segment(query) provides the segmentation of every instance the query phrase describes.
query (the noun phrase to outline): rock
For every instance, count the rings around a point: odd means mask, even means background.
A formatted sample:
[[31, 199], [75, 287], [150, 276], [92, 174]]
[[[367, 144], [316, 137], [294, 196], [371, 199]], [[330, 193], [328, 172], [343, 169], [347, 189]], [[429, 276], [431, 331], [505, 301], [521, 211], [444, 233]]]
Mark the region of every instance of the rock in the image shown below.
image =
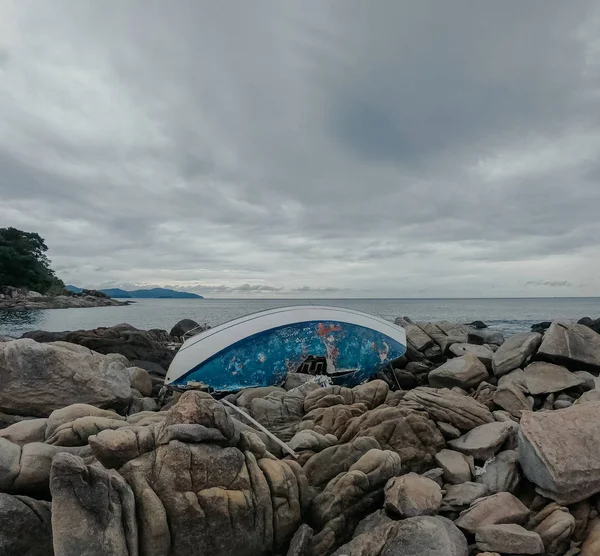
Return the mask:
[[585, 370], [596, 374], [600, 373], [600, 335], [586, 326], [567, 322], [557, 321], [552, 324], [546, 333], [536, 356], [537, 359], [559, 365], [563, 365], [572, 370]]
[[433, 421], [429, 419], [426, 412], [407, 407], [391, 407], [383, 405], [350, 420], [346, 429], [340, 439], [340, 443], [346, 443], [362, 436], [369, 436], [375, 438], [383, 449], [389, 449], [399, 454], [402, 460], [402, 467], [403, 471], [423, 472], [433, 466], [434, 456], [444, 444], [444, 439]]
[[201, 325], [191, 319], [183, 319], [173, 326], [169, 334], [174, 337], [179, 338], [186, 336], [188, 338], [196, 335], [209, 329], [210, 328], [207, 324]]
[[92, 405], [80, 403], [76, 403], [54, 411], [50, 415], [47, 421], [45, 437], [48, 438], [52, 437], [57, 430], [67, 423], [71, 423], [80, 418], [89, 417], [94, 417], [112, 420], [120, 420], [125, 421], [125, 418], [113, 411], [101, 409]]
[[436, 369], [430, 372], [428, 376], [429, 384], [435, 388], [451, 388], [454, 386], [458, 386], [462, 388], [471, 388], [476, 386], [488, 377], [488, 373], [483, 363], [475, 356], [469, 353], [463, 356], [448, 361]]
[[472, 474], [474, 465], [473, 458], [452, 450], [443, 449], [435, 455], [436, 463], [443, 469], [444, 473], [443, 478], [445, 483], [458, 484], [470, 481]]
[[498, 387], [500, 388], [508, 386], [509, 384], [513, 384], [519, 386], [526, 392], [527, 388], [524, 371], [521, 369], [516, 369], [502, 376], [498, 380]]
[[495, 551], [500, 551], [504, 554], [531, 555], [544, 554], [544, 546], [540, 537], [537, 533], [525, 530], [522, 526], [515, 524], [499, 524], [495, 525], [487, 525], [482, 527], [477, 530], [476, 535], [477, 548], [480, 550]]
[[540, 323], [537, 323], [531, 326], [531, 331], [534, 332], [543, 334], [551, 325], [553, 323], [549, 321], [544, 321]]
[[480, 383], [475, 391], [469, 395], [486, 407], [491, 411], [496, 407], [493, 401], [493, 398], [496, 391], [497, 387], [485, 381]]
[[497, 410], [492, 413], [493, 416], [496, 421], [501, 422], [518, 422], [518, 419], [514, 417], [509, 413], [507, 411], [501, 410]]
[[499, 346], [503, 344], [505, 340], [504, 336], [502, 332], [488, 329], [484, 329], [482, 330], [474, 330], [469, 332], [467, 338], [467, 342], [470, 344], [474, 344], [478, 345], [489, 344]]
[[423, 331], [420, 327], [415, 324], [410, 322], [405, 319], [399, 318], [394, 322], [398, 325], [404, 327], [407, 339], [417, 351], [423, 352], [428, 348], [433, 347], [435, 344], [434, 340]]
[[597, 556], [600, 552], [600, 518], [596, 518], [590, 525], [589, 529], [589, 533], [581, 548], [580, 556]]
[[597, 377], [586, 371], [574, 371], [572, 374], [583, 381], [578, 390], [581, 392], [592, 390], [596, 388], [596, 383]]
[[597, 464], [600, 460], [600, 431], [597, 425], [600, 419], [600, 402], [588, 402], [558, 411], [528, 412], [523, 413], [520, 432], [518, 438], [520, 465], [526, 477], [535, 484], [539, 493], [560, 503], [575, 503], [600, 492], [600, 468]]
[[296, 372], [292, 373], [288, 373], [285, 381], [282, 387], [287, 391], [291, 390], [313, 380], [315, 376], [303, 373]]
[[506, 492], [515, 493], [521, 481], [521, 475], [518, 462], [519, 460], [518, 453], [513, 450], [507, 450], [497, 454], [486, 466], [484, 471], [475, 478], [476, 482], [486, 485], [490, 493]]
[[574, 402], [574, 406], [588, 402], [600, 402], [600, 390], [591, 390], [584, 393], [579, 399]]
[[480, 425], [494, 421], [492, 414], [487, 407], [472, 398], [458, 394], [446, 389], [435, 389], [422, 387], [413, 390], [404, 395], [404, 400], [416, 402], [425, 409], [432, 418], [448, 423], [463, 431], [468, 431]]
[[401, 473], [400, 457], [395, 452], [373, 449], [364, 455], [345, 473], [339, 475], [330, 481], [322, 492], [313, 499], [309, 513], [309, 518], [319, 531], [313, 538], [310, 552], [315, 556], [328, 553], [348, 540], [361, 519], [381, 505], [382, 499], [382, 489], [389, 479]]
[[444, 471], [442, 468], [436, 467], [425, 472], [421, 474], [421, 476], [432, 480], [441, 487], [443, 486], [443, 477]]
[[547, 394], [561, 391], [581, 385], [584, 381], [572, 373], [567, 368], [561, 366], [543, 362], [534, 362], [527, 366], [524, 372], [527, 389], [531, 395]]
[[575, 521], [575, 527], [572, 538], [573, 542], [580, 543], [587, 537], [587, 529], [592, 511], [592, 507], [588, 499], [573, 505], [568, 508]]
[[460, 437], [461, 433], [459, 429], [448, 423], [438, 422], [437, 425], [438, 428], [442, 433], [445, 439], [455, 439]]
[[286, 556], [304, 556], [307, 554], [314, 532], [310, 526], [306, 524], [302, 524], [293, 536]]
[[439, 516], [419, 516], [396, 522], [392, 522], [381, 525], [356, 537], [336, 551], [332, 556], [392, 556], [396, 555], [407, 556], [468, 556], [468, 546], [465, 537], [450, 520]]
[[456, 356], [459, 357], [469, 354], [473, 355], [483, 363], [487, 369], [492, 370], [492, 360], [494, 352], [482, 345], [476, 345], [468, 343], [458, 343], [452, 345], [450, 348], [450, 352]]
[[[133, 492], [124, 479], [114, 471], [109, 471], [99, 466], [86, 466], [81, 458], [68, 454], [58, 454], [53, 463], [50, 483], [53, 501], [52, 526], [55, 552], [62, 556], [75, 556], [87, 554], [102, 554], [108, 556], [134, 556], [138, 554], [138, 526], [136, 522], [135, 503]], [[94, 546], [103, 551], [93, 550]]]
[[565, 409], [572, 406], [573, 402], [565, 400], [556, 400], [553, 405], [554, 409]]
[[5, 556], [53, 556], [51, 522], [51, 503], [37, 500], [24, 496], [15, 496], [8, 494], [0, 493], [0, 555]]
[[430, 479], [420, 476], [415, 473], [408, 473], [408, 474], [390, 479], [385, 486], [385, 509], [389, 512], [398, 515], [403, 518], [407, 518], [425, 515], [435, 515], [439, 510], [442, 500], [442, 492], [438, 484]]
[[49, 477], [52, 460], [58, 453], [67, 452], [78, 454], [88, 451], [87, 447], [69, 447], [53, 446], [37, 442], [32, 443], [21, 446], [12, 443], [6, 439], [0, 437], [0, 492], [19, 494], [36, 494], [47, 495]]
[[520, 334], [511, 337], [503, 344], [499, 348], [494, 354], [492, 361], [493, 372], [496, 376], [500, 377], [521, 366], [537, 349], [540, 345], [542, 340], [541, 334], [532, 331], [532, 333]]
[[314, 431], [308, 430], [304, 430], [297, 433], [288, 443], [288, 445], [292, 450], [297, 451], [309, 450], [315, 452], [319, 452], [336, 444], [337, 444], [337, 438], [332, 435], [322, 435]]
[[85, 416], [61, 425], [52, 434], [47, 436], [45, 442], [50, 445], [65, 446], [85, 446], [91, 436], [99, 434], [102, 430], [113, 430], [131, 425], [127, 422], [122, 420], [91, 416]]
[[506, 386], [497, 388], [493, 396], [493, 400], [495, 404], [508, 412], [513, 416], [519, 419], [523, 411], [527, 411], [531, 410], [529, 402], [522, 389], [518, 384], [513, 383]]
[[325, 408], [318, 408], [305, 415], [297, 430], [302, 430], [311, 429], [324, 434], [331, 434], [339, 438], [343, 435], [352, 419], [362, 415], [367, 412], [367, 408], [363, 403], [348, 405], [337, 405]]
[[48, 419], [44, 418], [27, 420], [16, 423], [0, 431], [0, 438], [5, 438], [10, 441], [21, 446], [33, 442], [45, 442], [45, 433]]
[[476, 500], [467, 510], [463, 511], [455, 522], [457, 526], [474, 535], [482, 526], [497, 524], [508, 524], [513, 523], [520, 524], [524, 524], [529, 516], [529, 509], [517, 498], [511, 494], [506, 492], [499, 493]]
[[127, 370], [129, 374], [131, 382], [131, 388], [136, 390], [140, 392], [142, 396], [146, 397], [150, 397], [152, 393], [153, 384], [149, 374], [146, 370], [138, 367], [129, 367]]
[[124, 409], [129, 403], [131, 393], [130, 380], [123, 359], [117, 355], [101, 355], [82, 347], [60, 342], [45, 344], [40, 344], [30, 339], [20, 339], [12, 342], [0, 344], [0, 409], [13, 413], [43, 417], [47, 416], [54, 410], [78, 402], [88, 403], [95, 406], [106, 408]]
[[486, 485], [469, 481], [459, 484], [452, 484], [444, 485], [445, 494], [442, 503], [441, 511], [461, 511], [478, 499], [487, 496], [489, 492]]
[[285, 390], [278, 386], [269, 386], [265, 387], [248, 388], [240, 391], [237, 395], [236, 400], [236, 405], [244, 409], [251, 410], [252, 403], [254, 399], [268, 397], [271, 393], [275, 393], [285, 395]]
[[473, 456], [475, 460], [485, 461], [498, 452], [506, 440], [511, 436], [515, 434], [518, 427], [516, 424], [508, 422], [493, 422], [478, 427], [472, 430], [458, 439], [449, 441], [448, 444], [451, 448], [467, 455]]
[[376, 527], [393, 522], [384, 509], [380, 509], [370, 514], [360, 521], [354, 532], [353, 537], [356, 537], [370, 531]]
[[536, 520], [539, 521], [543, 516], [543, 520], [533, 529], [541, 538], [545, 548], [545, 554], [548, 556], [562, 556], [569, 547], [571, 538], [575, 528], [575, 521], [573, 517], [569, 512], [553, 504], [551, 504], [539, 513]]
[[477, 320], [470, 323], [468, 323], [464, 326], [468, 326], [477, 329], [477, 330], [486, 329], [488, 328], [488, 325], [484, 323], [484, 322], [480, 320]]
[[393, 369], [394, 380], [400, 388], [405, 390], [409, 390], [418, 386], [421, 382], [414, 374], [407, 370], [399, 369]]

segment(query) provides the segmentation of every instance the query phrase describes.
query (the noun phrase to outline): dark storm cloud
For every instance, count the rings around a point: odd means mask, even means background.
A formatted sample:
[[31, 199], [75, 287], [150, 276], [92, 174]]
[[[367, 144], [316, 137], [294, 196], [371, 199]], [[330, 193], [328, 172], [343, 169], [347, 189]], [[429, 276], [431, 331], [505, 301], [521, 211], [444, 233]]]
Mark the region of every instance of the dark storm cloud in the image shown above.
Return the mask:
[[600, 60], [600, 9], [591, 1], [471, 2], [338, 1], [222, 3], [181, 0], [175, 10], [156, 0], [119, 3], [17, 0], [0, 5], [0, 223], [38, 231], [47, 239], [54, 264], [66, 281], [83, 286], [130, 284], [172, 285], [213, 295], [278, 294], [334, 295], [340, 292], [375, 295], [515, 295], [559, 287], [566, 294], [597, 294], [600, 189], [598, 185]]

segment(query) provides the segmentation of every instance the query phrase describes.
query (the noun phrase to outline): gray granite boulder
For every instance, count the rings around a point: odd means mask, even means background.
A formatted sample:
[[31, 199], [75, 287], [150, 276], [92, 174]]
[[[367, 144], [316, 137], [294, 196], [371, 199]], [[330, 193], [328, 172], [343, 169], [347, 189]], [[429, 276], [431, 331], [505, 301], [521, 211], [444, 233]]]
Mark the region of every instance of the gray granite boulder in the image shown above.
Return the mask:
[[571, 372], [566, 367], [544, 362], [534, 362], [527, 366], [524, 371], [526, 385], [528, 392], [532, 395], [548, 394], [565, 390], [579, 386], [585, 383], [583, 379]]
[[493, 372], [496, 376], [500, 377], [521, 366], [530, 356], [534, 354], [541, 343], [542, 339], [542, 335], [536, 332], [520, 334], [511, 337], [502, 344], [494, 354], [492, 361]]
[[473, 456], [476, 460], [485, 461], [497, 453], [508, 438], [516, 434], [518, 427], [515, 423], [509, 422], [494, 422], [477, 427], [461, 437], [457, 439], [449, 441], [448, 444], [452, 449], [467, 455]]
[[489, 377], [487, 370], [485, 366], [478, 357], [471, 353], [466, 353], [465, 355], [451, 359], [439, 367], [429, 373], [428, 378], [430, 386], [437, 388], [450, 388], [457, 386], [466, 389], [475, 387], [480, 383]]

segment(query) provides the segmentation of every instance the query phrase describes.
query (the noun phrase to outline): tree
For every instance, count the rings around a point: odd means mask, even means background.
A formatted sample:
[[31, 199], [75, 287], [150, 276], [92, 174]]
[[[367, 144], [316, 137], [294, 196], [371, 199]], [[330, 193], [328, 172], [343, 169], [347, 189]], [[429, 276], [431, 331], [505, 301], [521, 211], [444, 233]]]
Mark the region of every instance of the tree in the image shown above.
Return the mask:
[[48, 249], [43, 238], [38, 233], [25, 232], [12, 227], [7, 228], [0, 228], [0, 285], [21, 287], [45, 293], [54, 286], [63, 287], [63, 282], [57, 278], [54, 272], [50, 267], [50, 262], [46, 255]]

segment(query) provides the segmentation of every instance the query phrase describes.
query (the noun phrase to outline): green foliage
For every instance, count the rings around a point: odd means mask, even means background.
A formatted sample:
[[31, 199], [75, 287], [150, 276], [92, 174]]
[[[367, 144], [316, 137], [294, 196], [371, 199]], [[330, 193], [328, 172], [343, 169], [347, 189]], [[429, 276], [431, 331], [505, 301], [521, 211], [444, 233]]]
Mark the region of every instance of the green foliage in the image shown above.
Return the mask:
[[50, 262], [46, 255], [48, 249], [43, 238], [36, 233], [24, 232], [15, 228], [0, 228], [0, 285], [26, 288], [46, 294], [50, 289], [60, 288], [62, 290], [64, 283], [56, 277], [54, 272], [50, 267]]

